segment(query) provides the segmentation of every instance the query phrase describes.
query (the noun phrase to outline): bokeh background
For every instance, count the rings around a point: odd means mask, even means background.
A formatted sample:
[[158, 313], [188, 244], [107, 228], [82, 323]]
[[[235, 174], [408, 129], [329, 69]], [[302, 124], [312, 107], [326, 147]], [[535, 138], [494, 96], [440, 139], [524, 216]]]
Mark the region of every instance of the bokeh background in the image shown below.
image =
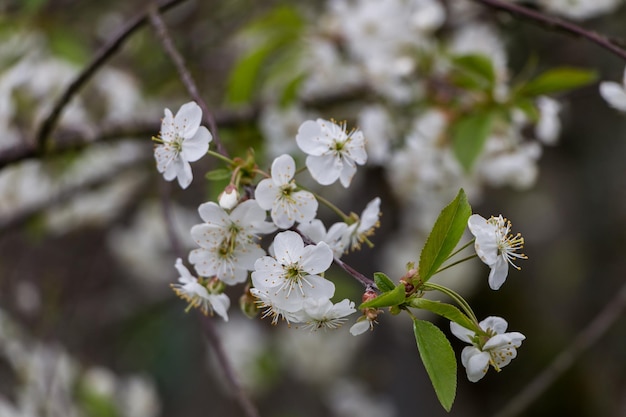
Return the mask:
[[[149, 24], [136, 32], [70, 104], [52, 138], [62, 144], [85, 138], [89, 144], [4, 164], [0, 174], [0, 416], [243, 416], [229, 393], [206, 339], [200, 319], [168, 287], [177, 277], [162, 214], [162, 198], [169, 195], [178, 234], [186, 249], [194, 247], [187, 230], [200, 221], [195, 208], [219, 193], [225, 184], [203, 182], [203, 174], [217, 165], [208, 157], [193, 165], [196, 179], [188, 191], [166, 183], [155, 170], [150, 137], [157, 134], [164, 107], [174, 109], [190, 99]], [[466, 18], [488, 24], [505, 49], [509, 76], [563, 65], [595, 70], [597, 82], [552, 96], [561, 104], [559, 143], [542, 147], [533, 184], [496, 186], [476, 177], [467, 181], [473, 211], [486, 217], [503, 213], [525, 237], [528, 258], [497, 293], [487, 288], [488, 268], [476, 260], [446, 278], [468, 298], [478, 316], [500, 315], [527, 337], [513, 362], [498, 374], [492, 370], [479, 383], [470, 383], [459, 364], [458, 394], [450, 416], [495, 416], [563, 351], [626, 284], [626, 115], [610, 107], [597, 92], [599, 80], [621, 81], [625, 63], [610, 52], [581, 39], [467, 2], [468, 9], [443, 1], [448, 20], [423, 33], [442, 40]], [[439, 405], [417, 352], [409, 319], [384, 313], [374, 331], [354, 338], [345, 326], [335, 331], [312, 333], [238, 315], [236, 303], [242, 288], [228, 288], [233, 304], [229, 323], [213, 318], [226, 350], [263, 417], [448, 415]], [[322, 116], [359, 123], [359, 108], [383, 102], [396, 110], [410, 105], [375, 92], [322, 99], [303, 86], [282, 108], [271, 94], [272, 76], [256, 76], [248, 99], [233, 103], [232, 71], [256, 41], [241, 30], [279, 7], [297, 11], [307, 32], [330, 34], [323, 17], [341, 2], [233, 1], [186, 1], [163, 16], [209, 108], [214, 109], [223, 141], [234, 156], [254, 145], [260, 157], [294, 145], [267, 137], [292, 130], [307, 118]], [[32, 141], [41, 120], [66, 86], [98, 49], [148, 4], [142, 1], [5, 0], [0, 7], [0, 157], [10, 160], [10, 150]], [[417, 261], [425, 233], [422, 226], [409, 227], [406, 220], [440, 208], [451, 199], [449, 190], [418, 193], [419, 204], [402, 197], [388, 172], [393, 160], [361, 168], [350, 191], [336, 186], [327, 191], [343, 208], [359, 213], [375, 195], [383, 198], [381, 225], [372, 239], [377, 246], [344, 258], [366, 275], [383, 269], [396, 281], [408, 260]], [[622, 315], [615, 323], [520, 415], [626, 416], [626, 332]], [[626, 40], [626, 6], [616, 1], [603, 12], [573, 16], [583, 27]], [[359, 301], [361, 288], [339, 270], [330, 271], [341, 295]], [[530, 7], [568, 15], [545, 2]], [[269, 68], [288, 64], [279, 58], [263, 62]], [[452, 339], [458, 358], [464, 343]], [[409, 77], [394, 87], [404, 88], [415, 81]], [[337, 69], [336, 78], [357, 76]], [[311, 79], [317, 74], [315, 65], [306, 68]], [[448, 334], [448, 323], [435, 321]], [[281, 113], [294, 107], [295, 116]]]

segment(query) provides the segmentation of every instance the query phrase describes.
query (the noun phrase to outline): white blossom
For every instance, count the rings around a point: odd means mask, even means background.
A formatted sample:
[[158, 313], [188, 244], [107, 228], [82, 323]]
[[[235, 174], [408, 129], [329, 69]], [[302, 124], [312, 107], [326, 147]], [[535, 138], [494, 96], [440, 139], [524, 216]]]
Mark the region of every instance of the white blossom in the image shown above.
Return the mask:
[[307, 298], [304, 302], [304, 308], [306, 327], [315, 330], [322, 328], [334, 329], [341, 326], [347, 320], [346, 316], [353, 314], [356, 310], [352, 301], [345, 299], [338, 303], [334, 304], [327, 298]]
[[175, 267], [180, 275], [176, 284], [171, 284], [174, 291], [178, 296], [189, 302], [190, 306], [199, 308], [206, 315], [215, 312], [226, 321], [228, 321], [227, 311], [230, 305], [230, 300], [226, 294], [211, 294], [206, 287], [199, 282], [197, 278], [193, 276], [183, 264], [179, 257], [176, 262]]
[[623, 76], [622, 83], [613, 82], [609, 81], [601, 82], [599, 88], [601, 96], [607, 101], [609, 105], [616, 109], [620, 111], [626, 112], [626, 67]]
[[293, 158], [287, 154], [283, 154], [275, 159], [272, 164], [271, 171], [271, 178], [265, 179], [259, 182], [255, 191], [255, 197], [260, 207], [266, 210], [271, 210], [271, 216], [274, 223], [279, 227], [285, 229], [290, 228], [296, 221], [300, 223], [311, 221], [317, 214], [318, 203], [313, 194], [304, 190], [298, 190], [293, 178], [295, 174], [295, 162]]
[[347, 236], [348, 225], [343, 222], [334, 223], [327, 231], [322, 221], [318, 219], [314, 219], [307, 223], [302, 223], [298, 226], [298, 230], [310, 239], [315, 243], [326, 242], [331, 249], [335, 257], [340, 258], [344, 252], [348, 241]]
[[346, 231], [346, 235], [348, 240], [348, 246], [353, 250], [360, 249], [361, 243], [374, 233], [375, 228], [379, 227], [380, 207], [381, 199], [377, 197], [370, 201], [358, 219], [358, 221], [349, 226]]
[[251, 275], [254, 287], [267, 291], [273, 303], [280, 308], [288, 312], [295, 312], [302, 309], [306, 298], [331, 298], [334, 294], [335, 287], [333, 283], [318, 275], [329, 268], [333, 259], [332, 251], [325, 242], [321, 242], [316, 245], [305, 246], [300, 235], [292, 231], [286, 231], [277, 234], [273, 242], [274, 257], [266, 256], [259, 259], [254, 263], [254, 270]]
[[523, 248], [524, 240], [520, 233], [514, 235], [510, 234], [511, 222], [501, 216], [491, 218], [487, 220], [479, 215], [473, 213], [468, 220], [468, 226], [471, 232], [475, 237], [475, 250], [480, 259], [491, 268], [488, 281], [490, 287], [494, 290], [498, 290], [505, 281], [508, 274], [508, 268], [509, 264], [517, 269], [521, 269], [513, 263], [515, 259], [527, 259], [526, 255], [515, 252]]
[[213, 202], [203, 203], [198, 210], [205, 223], [193, 226], [191, 230], [192, 239], [201, 247], [192, 251], [189, 256], [189, 261], [193, 264], [198, 274], [206, 277], [215, 276], [228, 285], [233, 285], [244, 282], [247, 278], [248, 271], [253, 269], [255, 260], [265, 255], [265, 251], [259, 247], [256, 241], [259, 235], [274, 232], [275, 226], [271, 223], [265, 221], [266, 213], [254, 200], [247, 200], [237, 206], [229, 213], [217, 204]]
[[347, 189], [356, 171], [356, 165], [363, 165], [367, 159], [365, 148], [365, 142], [362, 132], [356, 129], [350, 132], [345, 132], [345, 124], [340, 126], [328, 120], [318, 119], [314, 121], [306, 121], [300, 126], [296, 139], [297, 143], [301, 150], [307, 154], [306, 165], [314, 179], [322, 185], [329, 185], [339, 179], [342, 185]]
[[535, 135], [541, 142], [547, 145], [555, 145], [561, 130], [561, 123], [559, 117], [561, 106], [559, 102], [546, 96], [540, 96], [537, 100], [537, 107], [539, 111], [539, 119], [535, 128]]
[[155, 149], [155, 157], [158, 170], [168, 182], [176, 178], [182, 189], [187, 188], [191, 183], [193, 176], [189, 162], [198, 161], [208, 150], [212, 136], [206, 127], [200, 125], [202, 118], [202, 109], [194, 102], [190, 102], [183, 105], [174, 117], [169, 109], [165, 108], [165, 116], [162, 121], [159, 142]]
[[526, 336], [518, 332], [513, 332], [505, 333], [508, 325], [506, 321], [500, 317], [490, 316], [479, 323], [479, 327], [482, 329], [484, 333], [477, 334], [473, 331], [465, 328], [456, 323], [452, 322], [450, 324], [451, 331], [456, 337], [463, 341], [471, 344], [463, 349], [461, 359], [463, 365], [466, 369], [468, 379], [472, 382], [476, 382], [482, 378], [486, 373], [490, 364], [498, 372], [505, 366], [509, 364], [517, 355], [517, 350]]

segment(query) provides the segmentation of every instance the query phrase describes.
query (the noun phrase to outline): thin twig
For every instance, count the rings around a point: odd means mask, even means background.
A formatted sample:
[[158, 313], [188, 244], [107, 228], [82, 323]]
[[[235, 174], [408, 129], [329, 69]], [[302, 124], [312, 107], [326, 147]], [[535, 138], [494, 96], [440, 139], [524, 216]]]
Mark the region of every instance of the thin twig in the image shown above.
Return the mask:
[[[140, 122], [134, 121], [130, 123], [106, 126], [96, 133], [87, 135], [76, 131], [59, 129], [54, 136], [54, 148], [46, 150], [45, 157], [57, 155], [72, 151], [79, 151], [95, 143], [139, 138], [146, 139], [158, 132], [161, 126], [160, 121]], [[257, 104], [237, 109], [218, 110], [214, 113], [216, 124], [221, 128], [229, 128], [254, 123], [258, 118], [260, 108]], [[37, 158], [41, 156], [36, 147], [28, 142], [0, 151], [0, 169], [12, 164], [29, 159]]]
[[182, 56], [176, 48], [165, 24], [161, 18], [159, 10], [155, 7], [149, 9], [149, 18], [165, 51], [172, 61], [178, 72], [181, 80], [190, 95], [202, 109], [205, 120], [211, 132], [218, 151], [222, 155], [228, 157], [228, 154], [220, 140], [218, 134], [217, 124], [205, 101], [203, 100]]
[[201, 314], [199, 314], [206, 335], [221, 366], [226, 378], [232, 389], [237, 401], [242, 408], [247, 417], [259, 417], [260, 415], [255, 406], [240, 385], [233, 369], [230, 365], [229, 359], [226, 355], [216, 330], [212, 319]]
[[[44, 153], [48, 144], [49, 138], [57, 123], [65, 107], [71, 100], [104, 64], [105, 62], [109, 60], [133, 33], [147, 23], [148, 19], [148, 11], [144, 11], [135, 17], [129, 20], [120, 31], [103, 46], [96, 54], [92, 60], [78, 75], [70, 84], [56, 102], [48, 116], [44, 119], [37, 132], [36, 137], [36, 150], [40, 153]], [[159, 11], [165, 11], [187, 0], [164, 0], [156, 6]]]
[[472, 0], [477, 3], [481, 3], [489, 7], [507, 12], [520, 17], [572, 34], [582, 37], [596, 44], [618, 56], [626, 61], [626, 50], [616, 44], [616, 42], [603, 35], [593, 31], [585, 29], [575, 24], [560, 18], [548, 15], [519, 5], [507, 0]]
[[493, 417], [511, 417], [519, 415], [548, 389], [576, 360], [584, 351], [596, 343], [606, 332], [622, 315], [626, 306], [626, 282], [620, 289], [615, 296], [593, 320], [586, 328], [581, 331], [570, 346], [560, 353], [548, 367], [543, 370], [539, 375], [510, 401]]
[[[237, 402], [244, 412], [247, 417], [259, 417], [259, 413], [254, 405], [243, 389], [227, 356], [226, 355], [212, 319], [198, 312], [198, 316], [209, 343], [226, 378], [231, 390], [235, 397]], [[168, 238], [173, 251], [178, 258], [184, 258], [183, 250], [175, 230], [171, 208], [170, 199], [170, 184], [162, 180], [160, 186], [161, 204], [163, 217], [166, 227]]]

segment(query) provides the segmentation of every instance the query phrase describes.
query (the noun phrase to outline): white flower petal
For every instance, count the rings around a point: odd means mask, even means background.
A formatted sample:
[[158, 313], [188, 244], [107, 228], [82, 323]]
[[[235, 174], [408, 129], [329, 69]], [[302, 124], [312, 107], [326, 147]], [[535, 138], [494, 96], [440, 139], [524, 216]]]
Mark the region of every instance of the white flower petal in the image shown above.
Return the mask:
[[276, 260], [283, 265], [287, 265], [298, 262], [302, 256], [304, 245], [303, 241], [300, 235], [292, 231], [283, 231], [285, 232], [278, 233], [274, 239], [274, 251]]
[[485, 352], [481, 352], [478, 348], [468, 346], [463, 349], [462, 356], [462, 362], [466, 369], [468, 379], [472, 382], [476, 382], [484, 377], [488, 369], [490, 357], [489, 353]]
[[454, 322], [450, 322], [450, 328], [452, 333], [458, 338], [463, 341], [468, 343], [472, 343], [472, 339], [475, 335], [475, 332], [460, 325]]
[[626, 111], [626, 87], [615, 82], [601, 82], [599, 88], [600, 94], [608, 103], [610, 105], [616, 109], [622, 111]]
[[479, 323], [479, 327], [485, 331], [489, 331], [490, 330], [496, 334], [500, 334], [506, 332], [508, 325], [507, 321], [501, 317], [495, 316], [489, 316], [483, 320]]
[[296, 168], [294, 159], [290, 155], [284, 154], [274, 159], [272, 164], [271, 171], [271, 175], [272, 179], [276, 185], [283, 185], [287, 184], [291, 181], [295, 174], [295, 168]]
[[496, 261], [492, 266], [490, 264], [491, 268], [488, 280], [490, 288], [493, 290], [498, 290], [502, 286], [506, 279], [508, 274], [508, 263], [505, 257], [502, 255], [498, 256]]
[[319, 242], [318, 244], [306, 246], [302, 251], [302, 261], [299, 263], [303, 270], [310, 274], [318, 274], [327, 270], [333, 262], [333, 253], [329, 246], [324, 242]]
[[343, 167], [340, 159], [331, 155], [317, 156], [309, 155], [306, 159], [306, 165], [312, 177], [321, 185], [329, 185], [335, 182], [341, 174]]
[[205, 156], [209, 148], [209, 144], [212, 139], [212, 136], [206, 127], [200, 126], [195, 135], [193, 137], [183, 140], [181, 154], [182, 158], [190, 162], [194, 162]]
[[272, 179], [267, 178], [260, 181], [257, 186], [255, 190], [255, 198], [259, 206], [265, 210], [270, 210], [273, 206], [276, 199], [279, 196], [280, 190], [274, 183]]
[[308, 121], [304, 122], [299, 128], [296, 137], [296, 142], [302, 151], [309, 155], [314, 155], [318, 156], [323, 154], [328, 150], [331, 140], [323, 134], [321, 125], [314, 121]]
[[360, 320], [362, 321], [357, 321], [349, 330], [352, 335], [355, 336], [359, 335], [364, 333], [371, 328], [371, 324], [369, 320]]
[[186, 139], [194, 136], [202, 120], [202, 111], [196, 103], [192, 101], [181, 106], [175, 117], [174, 122], [180, 131], [181, 136]]

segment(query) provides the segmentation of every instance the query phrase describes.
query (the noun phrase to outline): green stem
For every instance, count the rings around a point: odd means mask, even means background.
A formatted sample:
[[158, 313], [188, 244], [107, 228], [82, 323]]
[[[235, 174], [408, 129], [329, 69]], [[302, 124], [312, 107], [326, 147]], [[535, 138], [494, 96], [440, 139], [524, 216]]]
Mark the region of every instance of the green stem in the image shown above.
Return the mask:
[[448, 256], [447, 260], [451, 258], [475, 242], [475, 238], [474, 238]]
[[438, 291], [447, 295], [455, 301], [472, 321], [478, 326], [478, 321], [473, 311], [465, 299], [457, 293], [451, 289], [441, 285], [429, 282], [427, 282], [422, 285], [422, 287], [427, 290], [434, 290]]
[[[348, 216], [336, 206], [331, 202], [318, 194], [309, 190], [306, 191], [308, 191], [312, 192], [316, 199], [320, 202], [328, 207], [338, 215], [344, 222], [348, 222], [351, 218]], [[301, 186], [299, 187], [306, 190], [304, 187]]]
[[443, 271], [451, 267], [466, 261], [474, 258], [479, 256], [476, 254], [474, 254], [454, 262], [450, 264], [440, 268], [435, 272], [432, 274], [434, 275]]
[[234, 161], [231, 159], [221, 154], [211, 150], [208, 150], [207, 153], [208, 154], [217, 158], [229, 164], [234, 164]]

